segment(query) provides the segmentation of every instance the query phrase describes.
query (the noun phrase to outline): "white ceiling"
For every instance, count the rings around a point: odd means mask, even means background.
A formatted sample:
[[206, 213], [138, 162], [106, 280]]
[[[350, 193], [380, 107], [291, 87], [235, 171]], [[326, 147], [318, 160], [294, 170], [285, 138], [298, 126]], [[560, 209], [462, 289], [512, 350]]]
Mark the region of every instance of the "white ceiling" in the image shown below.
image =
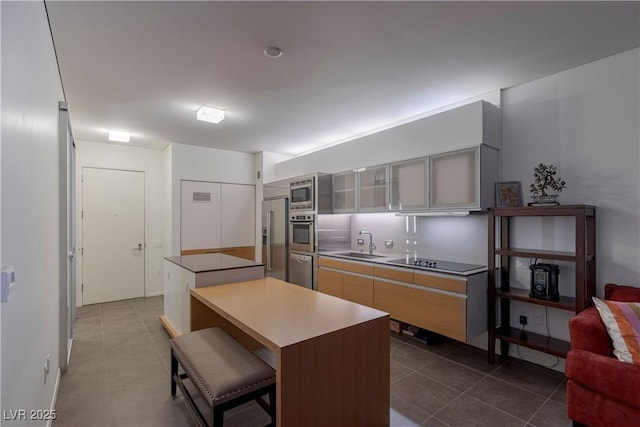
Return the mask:
[[[46, 3], [75, 137], [79, 140], [107, 142], [107, 128], [130, 130], [133, 136], [130, 145], [161, 149], [171, 142], [248, 152], [266, 151], [294, 155], [361, 134], [465, 99], [532, 80], [640, 46], [639, 2], [229, 2], [144, 2], [53, 1]], [[195, 111], [203, 103], [226, 110], [227, 118], [218, 125], [195, 121]], [[278, 60], [264, 56], [263, 49], [273, 45], [283, 48], [284, 54]]]

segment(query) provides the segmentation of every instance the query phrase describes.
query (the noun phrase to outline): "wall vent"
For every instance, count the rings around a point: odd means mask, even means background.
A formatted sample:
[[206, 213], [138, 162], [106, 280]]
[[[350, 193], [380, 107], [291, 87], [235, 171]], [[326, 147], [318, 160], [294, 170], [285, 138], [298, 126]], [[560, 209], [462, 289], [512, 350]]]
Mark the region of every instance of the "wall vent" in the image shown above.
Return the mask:
[[193, 192], [193, 202], [202, 203], [211, 203], [211, 193], [203, 192]]

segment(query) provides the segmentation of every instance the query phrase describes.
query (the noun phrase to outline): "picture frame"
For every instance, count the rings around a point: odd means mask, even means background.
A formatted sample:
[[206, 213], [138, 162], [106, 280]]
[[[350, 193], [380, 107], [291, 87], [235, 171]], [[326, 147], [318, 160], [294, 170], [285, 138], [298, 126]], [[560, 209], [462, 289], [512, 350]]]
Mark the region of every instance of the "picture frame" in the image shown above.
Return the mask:
[[510, 181], [508, 182], [496, 182], [495, 195], [496, 193], [496, 208], [521, 207], [522, 205], [522, 196], [521, 181]]

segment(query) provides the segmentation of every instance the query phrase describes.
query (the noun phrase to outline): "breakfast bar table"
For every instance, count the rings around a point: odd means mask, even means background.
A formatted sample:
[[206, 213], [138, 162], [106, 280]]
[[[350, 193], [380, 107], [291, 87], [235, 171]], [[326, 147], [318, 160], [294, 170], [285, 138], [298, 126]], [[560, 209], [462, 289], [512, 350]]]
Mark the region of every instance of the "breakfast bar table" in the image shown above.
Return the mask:
[[250, 350], [257, 350], [266, 347], [275, 353], [277, 392], [277, 427], [365, 426], [389, 426], [390, 386], [390, 338], [388, 313], [327, 295], [272, 278], [250, 281], [191, 289], [191, 331], [219, 326]]

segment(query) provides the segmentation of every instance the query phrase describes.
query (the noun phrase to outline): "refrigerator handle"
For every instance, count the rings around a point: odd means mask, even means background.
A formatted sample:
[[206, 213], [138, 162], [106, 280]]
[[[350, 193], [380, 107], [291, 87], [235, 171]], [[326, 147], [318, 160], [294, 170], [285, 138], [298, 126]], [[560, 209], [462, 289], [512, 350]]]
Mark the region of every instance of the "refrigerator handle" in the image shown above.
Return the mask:
[[268, 271], [272, 271], [272, 262], [271, 245], [272, 223], [272, 212], [270, 209], [267, 213], [267, 223], [266, 246], [266, 252], [267, 250], [266, 259], [267, 264], [266, 269]]

